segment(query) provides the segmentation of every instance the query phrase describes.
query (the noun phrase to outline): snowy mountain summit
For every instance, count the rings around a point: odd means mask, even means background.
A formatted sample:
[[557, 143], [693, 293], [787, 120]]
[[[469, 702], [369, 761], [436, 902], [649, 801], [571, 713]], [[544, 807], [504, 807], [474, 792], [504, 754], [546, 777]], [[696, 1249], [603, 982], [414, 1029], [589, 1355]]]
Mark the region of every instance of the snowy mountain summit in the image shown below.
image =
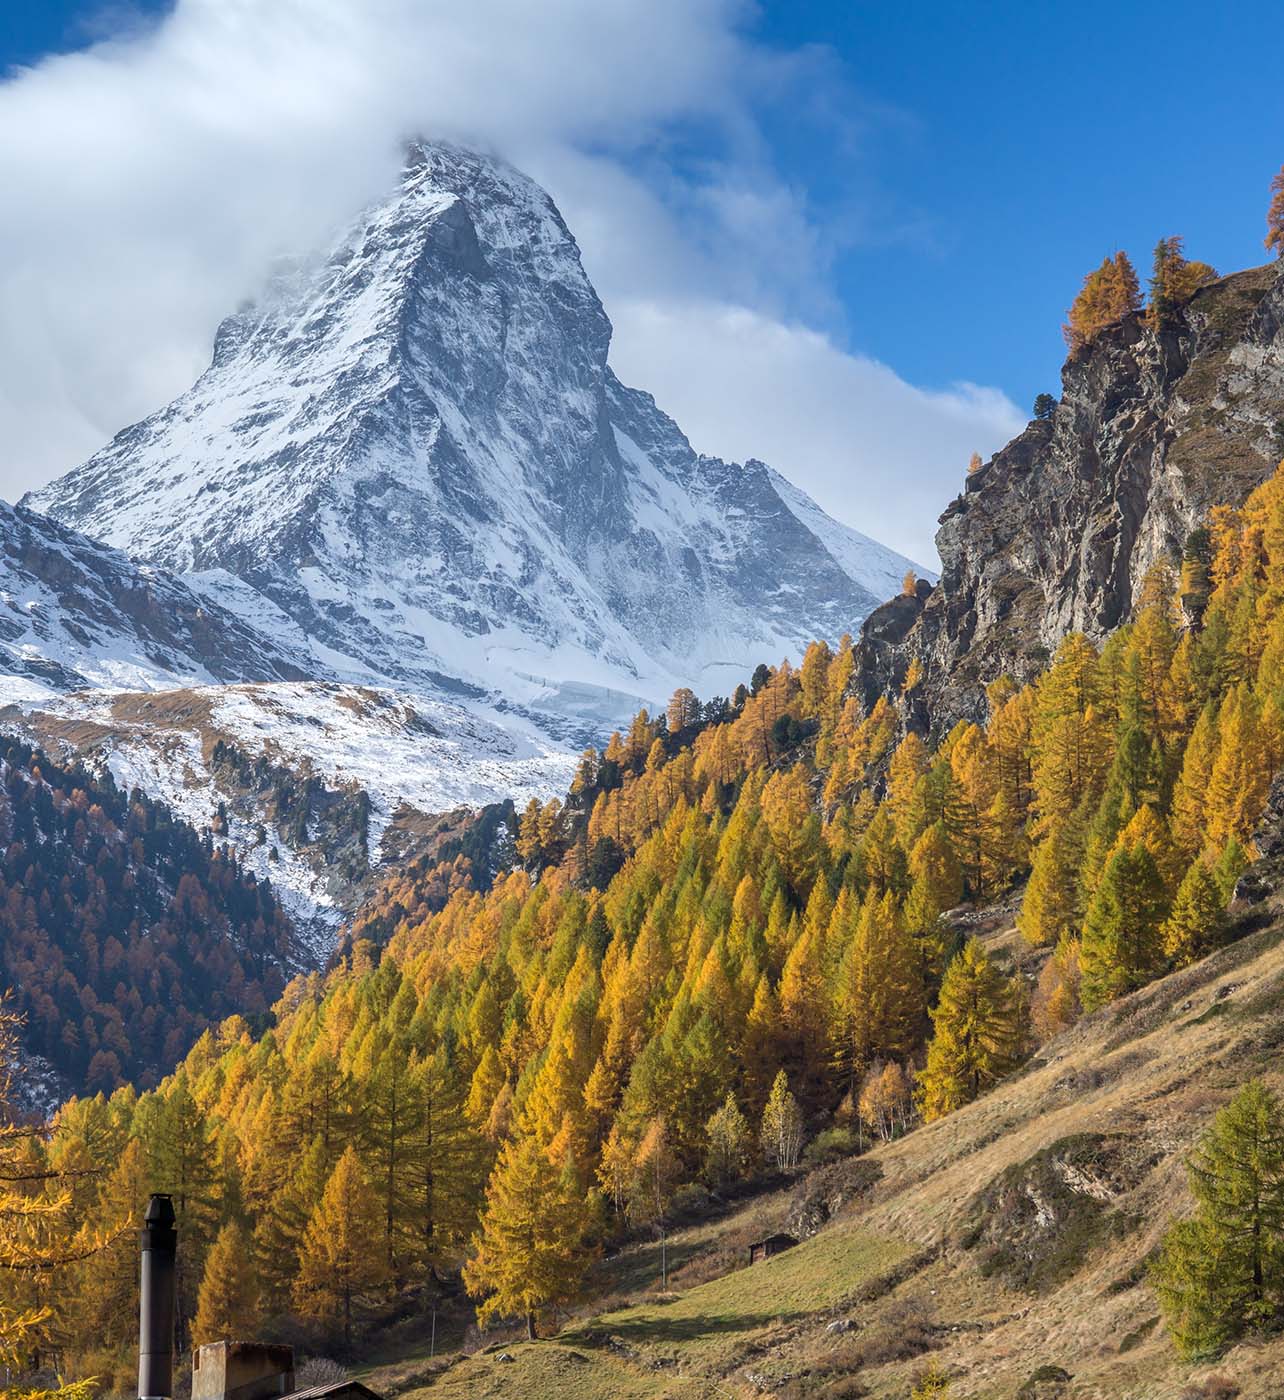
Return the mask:
[[755, 665], [852, 629], [897, 586], [910, 561], [835, 522], [767, 466], [699, 456], [649, 395], [622, 386], [607, 365], [611, 327], [561, 215], [543, 189], [499, 160], [445, 144], [416, 145], [397, 192], [356, 221], [325, 256], [279, 274], [265, 295], [219, 328], [212, 364], [192, 389], [27, 502], [153, 565], [163, 567], [269, 636], [316, 676], [431, 689], [595, 724], [688, 683], [702, 694], [729, 690]]

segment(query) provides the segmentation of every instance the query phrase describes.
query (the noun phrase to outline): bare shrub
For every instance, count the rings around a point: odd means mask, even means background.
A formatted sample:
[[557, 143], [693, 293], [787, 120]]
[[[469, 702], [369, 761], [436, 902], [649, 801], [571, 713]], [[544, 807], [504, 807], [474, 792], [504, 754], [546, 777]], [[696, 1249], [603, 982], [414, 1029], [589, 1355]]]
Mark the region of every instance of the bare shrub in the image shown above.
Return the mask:
[[317, 1356], [308, 1358], [296, 1369], [295, 1376], [296, 1389], [302, 1389], [346, 1381], [350, 1374], [349, 1370], [338, 1362], [326, 1357]]
[[1230, 1377], [1223, 1373], [1212, 1373], [1198, 1382], [1193, 1382], [1187, 1385], [1182, 1392], [1183, 1400], [1235, 1400], [1241, 1393], [1239, 1385]]

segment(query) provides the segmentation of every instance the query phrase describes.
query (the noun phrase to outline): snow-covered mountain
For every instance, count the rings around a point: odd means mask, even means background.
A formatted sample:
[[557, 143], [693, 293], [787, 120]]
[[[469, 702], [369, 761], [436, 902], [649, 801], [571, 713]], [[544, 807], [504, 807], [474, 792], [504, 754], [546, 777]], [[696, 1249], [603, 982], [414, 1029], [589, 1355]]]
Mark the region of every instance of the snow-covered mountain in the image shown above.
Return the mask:
[[[339, 928], [369, 892], [371, 875], [432, 832], [428, 817], [510, 800], [519, 805], [566, 791], [578, 760], [534, 725], [510, 714], [501, 725], [477, 707], [394, 691], [315, 681], [196, 686], [137, 693], [98, 690], [5, 704], [13, 683], [0, 673], [0, 726], [56, 753], [68, 749], [92, 755], [125, 792], [137, 786], [200, 830], [211, 829], [236, 849], [243, 868], [270, 882], [314, 964], [323, 965]], [[273, 788], [289, 800], [273, 801]]]
[[196, 683], [300, 679], [304, 674], [275, 642], [163, 570], [135, 564], [130, 558], [36, 512], [0, 502], [0, 700], [43, 696], [62, 691], [92, 688], [151, 690]]
[[563, 220], [546, 192], [501, 161], [451, 146], [416, 146], [398, 191], [355, 223], [325, 256], [280, 272], [264, 295], [220, 327], [212, 365], [187, 394], [120, 435], [86, 464], [28, 499], [30, 504], [174, 574], [266, 635], [315, 677], [433, 690], [597, 727], [686, 683], [705, 694], [729, 690], [755, 665], [852, 629], [898, 585], [910, 562], [829, 518], [805, 495], [758, 461], [738, 465], [699, 455], [649, 395], [622, 386], [607, 366], [611, 327]]

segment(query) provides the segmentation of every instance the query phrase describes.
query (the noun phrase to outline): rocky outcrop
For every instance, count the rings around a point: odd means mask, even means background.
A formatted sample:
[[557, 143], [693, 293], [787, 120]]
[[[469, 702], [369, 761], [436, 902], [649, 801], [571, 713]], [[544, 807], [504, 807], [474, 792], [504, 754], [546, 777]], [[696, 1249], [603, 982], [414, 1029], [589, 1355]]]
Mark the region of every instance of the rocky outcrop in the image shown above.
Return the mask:
[[1261, 904], [1284, 891], [1284, 773], [1278, 773], [1273, 781], [1262, 816], [1252, 838], [1251, 845], [1256, 858], [1236, 884], [1233, 910]]
[[1066, 633], [1078, 629], [1098, 639], [1129, 616], [1140, 580], [1158, 559], [1178, 559], [1187, 535], [1216, 503], [1238, 503], [1275, 468], [1284, 453], [1284, 266], [1278, 263], [1226, 277], [1200, 291], [1159, 334], [1136, 313], [1111, 326], [1063, 367], [1063, 395], [1052, 417], [1034, 422], [967, 480], [965, 491], [945, 511], [936, 540], [943, 565], [940, 583], [925, 599], [896, 598], [866, 619], [855, 681], [868, 704], [880, 693], [896, 693], [912, 656], [924, 666], [923, 714], [935, 731], [984, 713], [983, 684], [1006, 672], [1020, 678], [1038, 670]]

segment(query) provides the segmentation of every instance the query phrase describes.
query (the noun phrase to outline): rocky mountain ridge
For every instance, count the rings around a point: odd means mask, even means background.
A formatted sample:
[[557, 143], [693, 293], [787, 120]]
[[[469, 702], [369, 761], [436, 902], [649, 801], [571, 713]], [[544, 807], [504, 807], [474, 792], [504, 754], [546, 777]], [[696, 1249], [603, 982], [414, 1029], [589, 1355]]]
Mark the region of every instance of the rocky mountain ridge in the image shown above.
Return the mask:
[[1128, 617], [1145, 573], [1159, 559], [1179, 560], [1188, 536], [1214, 504], [1239, 504], [1284, 458], [1284, 265], [1276, 263], [1225, 277], [1199, 291], [1158, 334], [1138, 311], [1109, 327], [1064, 365], [1062, 397], [1050, 419], [1036, 420], [968, 479], [964, 491], [944, 512], [937, 538], [943, 572], [938, 587], [890, 601], [867, 619], [858, 648], [857, 686], [866, 700], [898, 690], [913, 657], [925, 670], [918, 703], [918, 720], [943, 733], [959, 718], [977, 718], [984, 712], [984, 684], [1006, 672], [1022, 679], [1038, 669], [1066, 632], [1079, 629], [1097, 640]]

